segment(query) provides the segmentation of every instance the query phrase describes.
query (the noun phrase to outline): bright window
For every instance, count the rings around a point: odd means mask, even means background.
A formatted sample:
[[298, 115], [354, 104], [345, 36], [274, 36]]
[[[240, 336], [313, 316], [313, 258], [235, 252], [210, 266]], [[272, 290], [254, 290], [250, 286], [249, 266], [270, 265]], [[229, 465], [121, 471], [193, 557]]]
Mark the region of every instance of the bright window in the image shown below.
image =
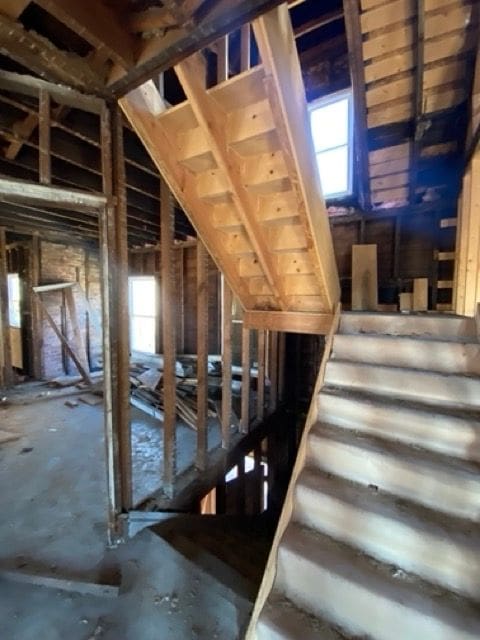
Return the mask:
[[132, 350], [150, 353], [155, 353], [156, 320], [156, 283], [154, 277], [129, 277], [129, 284], [130, 326], [130, 342]]
[[326, 198], [346, 196], [352, 194], [352, 133], [353, 129], [351, 97], [351, 91], [331, 95], [316, 101], [310, 105], [310, 124], [323, 193]]
[[19, 274], [11, 273], [8, 276], [8, 296], [9, 326], [20, 328], [21, 326], [21, 295]]

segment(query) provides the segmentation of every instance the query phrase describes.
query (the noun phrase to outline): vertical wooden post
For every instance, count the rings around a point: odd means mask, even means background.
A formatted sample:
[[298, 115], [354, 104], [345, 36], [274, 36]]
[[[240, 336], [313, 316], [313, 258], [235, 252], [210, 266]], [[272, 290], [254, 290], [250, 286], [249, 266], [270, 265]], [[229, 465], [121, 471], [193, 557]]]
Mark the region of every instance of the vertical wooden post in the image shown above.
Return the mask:
[[286, 334], [282, 332], [279, 335], [279, 352], [278, 357], [279, 361], [278, 380], [278, 396], [280, 401], [283, 402], [285, 398], [285, 360], [286, 338]]
[[132, 507], [131, 450], [129, 408], [128, 302], [128, 255], [126, 217], [125, 169], [123, 155], [123, 132], [121, 116], [118, 109], [114, 108], [113, 118], [109, 108], [105, 105], [101, 114], [101, 148], [103, 189], [107, 199], [107, 204], [99, 216], [99, 229], [102, 293], [103, 357], [104, 373], [104, 422], [107, 463], [108, 513], [109, 541], [113, 545], [121, 535], [118, 515]]
[[270, 412], [274, 412], [277, 407], [278, 399], [278, 332], [272, 331], [270, 333], [270, 345], [269, 354], [270, 364], [269, 368], [270, 374], [270, 384], [269, 407]]
[[51, 113], [50, 94], [45, 90], [41, 88], [39, 96], [39, 176], [41, 184], [50, 184], [51, 182], [51, 121]]
[[208, 445], [208, 261], [208, 255], [200, 238], [197, 243], [197, 446], [196, 465], [198, 469], [202, 470], [206, 468]]
[[181, 247], [178, 251], [179, 274], [180, 278], [177, 284], [178, 312], [177, 320], [178, 322], [177, 348], [179, 353], [185, 353], [185, 249]]
[[228, 49], [229, 37], [227, 33], [227, 35], [221, 38], [217, 42], [217, 83], [221, 84], [220, 83], [228, 79], [228, 66], [229, 68]]
[[257, 418], [262, 421], [264, 416], [265, 394], [265, 358], [266, 336], [265, 330], [259, 330], [257, 335], [258, 355], [257, 354], [258, 366], [257, 391]]
[[164, 491], [173, 498], [176, 469], [176, 379], [175, 375], [176, 357], [176, 336], [174, 305], [174, 264], [173, 260], [174, 224], [174, 209], [172, 205], [170, 190], [166, 182], [161, 178], [160, 197], [161, 266], [163, 333], [164, 366], [163, 379], [164, 419], [164, 461]]
[[250, 330], [242, 325], [242, 377], [241, 400], [241, 433], [245, 434], [249, 432], [250, 416]]
[[33, 377], [38, 380], [42, 377], [42, 354], [43, 336], [41, 324], [41, 312], [39, 307], [37, 295], [33, 291], [33, 287], [39, 286], [40, 278], [40, 240], [37, 232], [32, 237], [30, 257], [30, 289], [31, 327], [32, 345], [31, 343], [32, 355], [32, 369]]
[[222, 275], [222, 346], [221, 350], [222, 354], [222, 421], [222, 444], [223, 448], [228, 449], [230, 442], [231, 412], [232, 404], [232, 393], [231, 388], [232, 372], [232, 292]]
[[1, 365], [1, 370], [0, 383], [2, 386], [9, 387], [13, 385], [13, 375], [11, 353], [11, 346], [9, 316], [8, 276], [6, 245], [6, 235], [4, 227], [0, 227], [0, 320], [3, 348], [2, 357], [0, 361]]
[[241, 72], [247, 71], [250, 67], [251, 61], [251, 27], [249, 23], [242, 25], [241, 29], [240, 60], [240, 68]]
[[66, 306], [68, 310], [74, 338], [75, 350], [80, 361], [86, 372], [89, 372], [89, 368], [85, 343], [79, 323], [77, 310], [72, 288], [68, 287], [62, 291]]
[[263, 508], [263, 467], [261, 463], [262, 461], [262, 444], [260, 443], [256, 445], [254, 452], [254, 462], [255, 484], [255, 489], [253, 499], [253, 515], [261, 513]]

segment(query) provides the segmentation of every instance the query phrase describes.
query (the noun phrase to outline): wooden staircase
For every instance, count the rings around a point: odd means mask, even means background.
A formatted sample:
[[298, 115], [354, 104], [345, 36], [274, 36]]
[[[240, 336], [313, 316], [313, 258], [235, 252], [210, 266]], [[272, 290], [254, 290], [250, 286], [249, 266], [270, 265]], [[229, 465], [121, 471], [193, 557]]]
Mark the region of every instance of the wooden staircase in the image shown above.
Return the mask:
[[253, 29], [263, 63], [206, 90], [206, 72], [204, 57], [199, 52], [174, 68], [187, 98], [182, 104], [166, 109], [155, 86], [151, 81], [120, 100], [121, 107], [234, 292], [246, 310], [260, 310], [326, 313], [331, 314], [339, 298], [339, 284], [329, 224], [318, 176], [300, 67], [288, 11], [286, 4], [255, 21]]
[[439, 640], [473, 640], [480, 637], [480, 412], [480, 347], [474, 318], [454, 316], [348, 313], [341, 316], [338, 334], [328, 336], [327, 349], [301, 446], [246, 640], [336, 640], [359, 638], [378, 640]]

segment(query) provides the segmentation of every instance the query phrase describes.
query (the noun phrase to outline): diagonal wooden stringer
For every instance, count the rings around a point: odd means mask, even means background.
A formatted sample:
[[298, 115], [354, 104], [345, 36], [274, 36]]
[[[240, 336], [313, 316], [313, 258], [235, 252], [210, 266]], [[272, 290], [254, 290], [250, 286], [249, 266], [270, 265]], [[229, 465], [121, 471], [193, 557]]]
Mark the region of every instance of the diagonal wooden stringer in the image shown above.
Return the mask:
[[340, 290], [328, 218], [321, 191], [309, 126], [309, 120], [301, 72], [287, 6], [283, 5], [255, 21], [253, 27], [262, 60], [261, 64], [210, 89], [205, 89], [205, 68], [202, 56], [198, 53], [176, 66], [175, 70], [187, 98], [186, 102], [166, 110], [162, 109], [158, 92], [153, 83], [148, 83], [119, 100], [122, 108], [234, 292], [246, 310], [331, 314], [339, 298]]

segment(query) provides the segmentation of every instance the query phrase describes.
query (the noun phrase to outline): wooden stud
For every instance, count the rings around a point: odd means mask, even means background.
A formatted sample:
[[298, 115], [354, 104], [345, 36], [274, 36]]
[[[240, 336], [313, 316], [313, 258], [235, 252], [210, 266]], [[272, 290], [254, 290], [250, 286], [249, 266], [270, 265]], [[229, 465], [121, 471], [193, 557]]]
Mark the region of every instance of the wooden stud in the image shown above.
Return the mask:
[[167, 494], [173, 497], [176, 466], [176, 379], [175, 374], [176, 358], [175, 349], [176, 345], [175, 332], [176, 332], [173, 301], [175, 296], [174, 271], [173, 262], [174, 220], [175, 216], [169, 188], [165, 180], [161, 179], [161, 190], [160, 194], [161, 210], [160, 220], [161, 228], [161, 248], [163, 331], [164, 361], [163, 386], [164, 400], [164, 488]]
[[197, 281], [197, 403], [197, 441], [196, 464], [198, 469], [205, 470], [207, 462], [208, 442], [208, 255], [202, 241], [198, 240], [196, 249]]
[[217, 53], [217, 83], [220, 84], [228, 79], [229, 71], [229, 55], [228, 51], [229, 39], [228, 34], [217, 41], [216, 45]]
[[31, 338], [32, 342], [31, 346], [32, 356], [32, 371], [33, 377], [37, 380], [41, 379], [42, 375], [42, 356], [41, 349], [43, 341], [41, 322], [41, 312], [39, 308], [37, 296], [33, 292], [32, 288], [38, 286], [40, 278], [40, 240], [37, 232], [32, 237], [30, 255], [30, 268], [29, 266], [31, 291], [29, 291], [31, 315]]
[[39, 115], [38, 119], [39, 129], [39, 174], [40, 182], [47, 185], [51, 183], [51, 169], [50, 146], [50, 134], [51, 130], [50, 113], [50, 94], [45, 90], [41, 88], [39, 96]]
[[269, 373], [270, 383], [269, 406], [270, 413], [276, 410], [278, 401], [278, 343], [279, 345], [278, 336], [278, 332], [274, 331], [269, 331], [269, 336], [270, 340], [269, 347]]
[[251, 28], [250, 24], [244, 24], [241, 28], [240, 53], [240, 68], [241, 72], [246, 71], [250, 69], [251, 61]]
[[6, 235], [4, 227], [0, 227], [0, 325], [2, 341], [2, 351], [0, 361], [0, 386], [9, 387], [13, 385], [13, 380], [12, 358], [10, 332], [9, 313], [8, 278], [8, 273], [6, 247]]
[[279, 363], [278, 386], [278, 393], [280, 402], [283, 402], [285, 398], [285, 364], [286, 342], [286, 334], [283, 332], [279, 332]]
[[241, 433], [248, 433], [250, 422], [250, 368], [251, 364], [250, 359], [250, 330], [242, 324], [242, 378], [241, 401]]
[[257, 334], [257, 356], [258, 366], [257, 389], [257, 405], [256, 409], [257, 419], [263, 420], [265, 404], [265, 360], [266, 338], [266, 330], [259, 330]]
[[231, 417], [232, 407], [232, 392], [231, 388], [232, 376], [232, 308], [233, 298], [231, 289], [222, 277], [222, 346], [221, 350], [222, 360], [222, 405], [221, 409], [222, 437], [222, 447], [228, 449], [230, 445]]
[[415, 278], [413, 282], [413, 294], [412, 305], [413, 311], [428, 311], [428, 278]]
[[415, 201], [417, 181], [418, 165], [421, 142], [422, 132], [420, 128], [424, 104], [424, 46], [425, 24], [424, 0], [416, 0], [416, 35], [415, 40], [416, 44], [414, 49], [415, 55], [415, 73], [414, 96], [414, 116], [415, 126], [413, 143], [411, 146], [409, 192], [409, 201], [412, 205]]
[[[79, 360], [82, 364], [82, 368], [89, 374], [89, 368], [84, 338], [80, 326], [76, 304], [72, 289], [71, 287], [61, 290], [65, 300], [66, 308], [68, 308], [75, 346], [75, 351]], [[90, 381], [90, 377], [88, 374], [86, 381]]]

